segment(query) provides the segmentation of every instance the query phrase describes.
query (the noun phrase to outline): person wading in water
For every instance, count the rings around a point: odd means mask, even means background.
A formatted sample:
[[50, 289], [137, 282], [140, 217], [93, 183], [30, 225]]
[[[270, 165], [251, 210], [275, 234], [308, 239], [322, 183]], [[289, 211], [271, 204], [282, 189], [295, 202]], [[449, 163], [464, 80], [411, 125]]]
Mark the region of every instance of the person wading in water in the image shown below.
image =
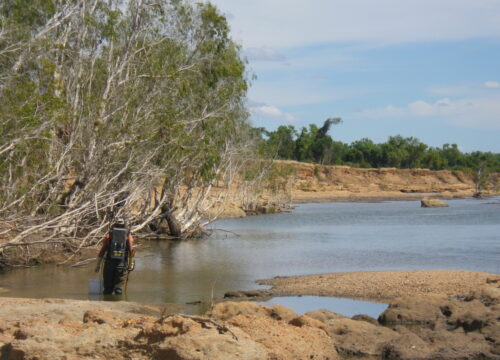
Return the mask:
[[97, 258], [97, 263], [94, 272], [99, 273], [103, 259], [105, 256], [103, 276], [104, 289], [103, 294], [106, 295], [112, 294], [119, 295], [123, 294], [123, 287], [128, 270], [132, 272], [134, 265], [133, 257], [135, 252], [134, 247], [134, 240], [128, 229], [126, 228], [124, 219], [118, 218], [113, 225], [111, 230], [106, 235]]

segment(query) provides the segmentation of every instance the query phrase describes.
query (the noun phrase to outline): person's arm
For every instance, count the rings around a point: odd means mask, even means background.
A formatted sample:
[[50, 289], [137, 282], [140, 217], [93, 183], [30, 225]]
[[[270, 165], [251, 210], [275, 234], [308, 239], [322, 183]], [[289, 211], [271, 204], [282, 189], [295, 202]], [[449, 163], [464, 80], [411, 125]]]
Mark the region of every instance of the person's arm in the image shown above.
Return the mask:
[[135, 255], [134, 240], [133, 236], [129, 233], [127, 237], [127, 238], [129, 253], [132, 257]]
[[134, 243], [134, 239], [130, 233], [129, 233], [127, 237], [128, 249], [129, 253], [128, 262], [128, 271], [133, 271], [135, 267], [135, 262], [134, 258], [135, 252]]
[[107, 233], [103, 241], [103, 243], [97, 258], [97, 263], [95, 268], [95, 272], [98, 273], [100, 270], [101, 264], [103, 260], [103, 258], [105, 254], [108, 249], [109, 245], [110, 237], [109, 233]]

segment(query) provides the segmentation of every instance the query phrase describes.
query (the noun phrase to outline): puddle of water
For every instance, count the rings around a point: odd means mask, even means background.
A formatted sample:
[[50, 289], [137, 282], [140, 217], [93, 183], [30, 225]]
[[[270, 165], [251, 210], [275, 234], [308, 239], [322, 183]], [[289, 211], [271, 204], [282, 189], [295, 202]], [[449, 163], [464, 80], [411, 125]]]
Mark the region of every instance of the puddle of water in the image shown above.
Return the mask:
[[322, 309], [341, 314], [348, 317], [360, 314], [366, 314], [376, 319], [383, 312], [387, 309], [387, 304], [378, 303], [341, 298], [324, 297], [316, 296], [294, 296], [292, 297], [276, 297], [264, 302], [259, 302], [258, 304], [267, 306], [278, 305], [282, 305], [293, 310], [298, 314], [301, 315], [305, 313]]

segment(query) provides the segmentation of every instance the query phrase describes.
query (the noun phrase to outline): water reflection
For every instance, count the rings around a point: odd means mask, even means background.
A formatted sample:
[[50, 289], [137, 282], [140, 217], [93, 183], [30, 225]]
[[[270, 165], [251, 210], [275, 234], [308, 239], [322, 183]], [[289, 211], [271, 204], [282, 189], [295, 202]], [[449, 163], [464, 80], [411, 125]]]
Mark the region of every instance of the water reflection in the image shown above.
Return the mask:
[[309, 312], [315, 311], [319, 309], [323, 309], [350, 317], [361, 314], [368, 315], [376, 319], [377, 319], [379, 315], [387, 309], [387, 305], [385, 304], [341, 298], [337, 298], [313, 296], [297, 296], [293, 297], [276, 297], [264, 302], [260, 302], [259, 304], [268, 306], [277, 305], [282, 305], [293, 310], [299, 315]]

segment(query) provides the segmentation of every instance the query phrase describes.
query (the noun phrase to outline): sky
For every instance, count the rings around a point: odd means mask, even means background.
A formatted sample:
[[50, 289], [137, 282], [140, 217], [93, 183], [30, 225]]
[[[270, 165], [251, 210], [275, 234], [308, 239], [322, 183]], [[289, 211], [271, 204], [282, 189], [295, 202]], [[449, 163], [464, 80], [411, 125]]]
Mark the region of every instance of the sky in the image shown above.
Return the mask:
[[500, 0], [270, 0], [211, 0], [229, 20], [232, 38], [242, 47], [242, 54], [248, 61], [249, 76], [254, 76], [248, 94], [252, 125], [272, 130], [281, 125], [293, 125], [297, 130], [312, 123], [321, 126], [327, 118], [341, 117], [343, 122], [332, 127], [329, 134], [336, 140], [349, 143], [366, 137], [380, 144], [393, 135], [412, 136], [431, 146], [456, 143], [463, 152], [486, 151], [500, 153]]

